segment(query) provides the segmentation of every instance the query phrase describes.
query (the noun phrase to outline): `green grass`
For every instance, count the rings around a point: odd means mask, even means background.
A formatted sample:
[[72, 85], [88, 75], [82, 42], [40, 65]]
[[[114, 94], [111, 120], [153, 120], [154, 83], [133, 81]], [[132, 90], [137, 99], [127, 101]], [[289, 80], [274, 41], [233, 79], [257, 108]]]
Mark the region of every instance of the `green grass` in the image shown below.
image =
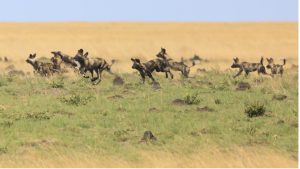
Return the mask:
[[[217, 70], [213, 70], [194, 78], [170, 80], [156, 74], [155, 76], [163, 89], [153, 90], [149, 82], [141, 85], [138, 74], [126, 74], [120, 75], [126, 80], [123, 86], [112, 85], [113, 76], [105, 75], [102, 82], [98, 85], [93, 85], [86, 79], [66, 77], [55, 77], [47, 79], [40, 77], [14, 77], [0, 76], [0, 154], [11, 156], [21, 154], [27, 151], [34, 151], [42, 153], [54, 150], [63, 153], [74, 152], [99, 153], [125, 157], [130, 160], [134, 160], [140, 158], [135, 152], [153, 150], [164, 151], [187, 154], [192, 153], [211, 146], [225, 147], [238, 146], [254, 146], [258, 145], [297, 156], [298, 152], [298, 92], [297, 73], [290, 73], [281, 78], [258, 77], [252, 73], [248, 79], [243, 76], [233, 79], [234, 72], [221, 72]], [[258, 102], [264, 105], [266, 111], [265, 115], [253, 118], [249, 118], [245, 112], [247, 104], [253, 102]], [[151, 130], [157, 138], [157, 141], [149, 144], [138, 144], [146, 130]], [[251, 89], [244, 91], [236, 91], [236, 86], [241, 81], [251, 83]], [[280, 101], [272, 100], [273, 94], [283, 94], [288, 96], [287, 100]], [[176, 99], [188, 100], [191, 104], [181, 105], [175, 105], [171, 102]], [[214, 111], [201, 112], [196, 109], [205, 105]]]

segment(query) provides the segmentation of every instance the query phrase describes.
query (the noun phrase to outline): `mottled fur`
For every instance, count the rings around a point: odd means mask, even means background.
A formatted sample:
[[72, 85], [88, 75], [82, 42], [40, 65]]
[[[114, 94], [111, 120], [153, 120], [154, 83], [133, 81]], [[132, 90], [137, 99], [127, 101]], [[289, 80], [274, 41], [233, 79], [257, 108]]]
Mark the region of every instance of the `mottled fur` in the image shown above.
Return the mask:
[[[83, 77], [88, 78], [90, 77], [86, 75], [86, 73], [88, 70], [91, 74], [92, 75], [91, 80], [93, 82], [99, 79], [99, 81], [95, 84], [98, 84], [102, 79], [102, 72], [105, 70], [112, 74], [113, 74], [111, 71], [111, 67], [113, 63], [112, 64], [108, 64], [105, 59], [99, 58], [100, 57], [90, 58], [88, 57], [88, 53], [87, 51], [84, 55], [82, 49], [80, 49], [74, 58], [74, 60], [78, 62], [80, 66], [79, 69], [82, 74], [83, 74]], [[93, 77], [94, 72], [96, 72], [97, 76], [95, 77]]]
[[268, 59], [267, 57], [267, 59], [268, 65], [266, 67], [271, 70], [272, 75], [280, 74], [282, 77], [284, 70], [284, 68], [283, 68], [286, 63], [286, 59], [283, 59], [283, 63], [282, 65], [278, 64], [274, 64], [274, 62], [273, 58]]
[[254, 63], [244, 62], [240, 63], [239, 60], [239, 58], [234, 58], [233, 61], [234, 61], [231, 67], [232, 68], [238, 68], [239, 70], [239, 71], [234, 77], [234, 78], [240, 75], [244, 71], [246, 76], [248, 76], [250, 72], [252, 72], [257, 71], [259, 75], [260, 74], [269, 75], [266, 71], [266, 69], [264, 65], [263, 64], [263, 57], [261, 57], [260, 63]]
[[156, 62], [158, 67], [159, 68], [155, 71], [160, 72], [165, 72], [166, 78], [168, 78], [168, 72], [173, 80], [173, 75], [171, 71], [171, 67], [168, 61], [168, 57], [166, 51], [166, 49], [162, 48], [161, 47], [161, 51], [156, 55], [159, 58], [155, 60], [157, 61]]
[[36, 60], [36, 54], [30, 54], [28, 58], [27, 60], [26, 58], [26, 62], [32, 65], [34, 69], [34, 73], [38, 73], [43, 76], [49, 76], [53, 75], [54, 71], [55, 73], [56, 71], [53, 67], [55, 66], [51, 63], [47, 63], [41, 62]]
[[180, 71], [184, 77], [188, 78], [188, 76], [190, 72], [190, 69], [193, 65], [194, 67], [194, 63], [192, 66], [187, 66], [186, 63], [185, 65], [183, 61], [179, 62], [177, 62], [172, 59], [167, 59], [168, 63], [168, 64], [171, 68], [172, 70], [176, 71]]
[[145, 81], [145, 77], [148, 76], [154, 83], [155, 81], [155, 80], [152, 75], [152, 73], [155, 69], [157, 71], [159, 69], [158, 62], [155, 60], [151, 60], [145, 63], [141, 63], [139, 59], [133, 58], [131, 58], [132, 63], [133, 61], [132, 69], [134, 69], [138, 70], [142, 78], [143, 84]]

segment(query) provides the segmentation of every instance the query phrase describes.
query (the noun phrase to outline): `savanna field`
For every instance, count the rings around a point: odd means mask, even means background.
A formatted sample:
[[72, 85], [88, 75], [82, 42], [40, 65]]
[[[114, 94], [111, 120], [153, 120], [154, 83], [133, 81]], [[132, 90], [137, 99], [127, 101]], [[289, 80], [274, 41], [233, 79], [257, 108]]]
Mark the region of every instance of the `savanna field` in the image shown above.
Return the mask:
[[[8, 57], [8, 62], [1, 60], [0, 65], [0, 167], [298, 167], [298, 40], [297, 23], [17, 23], [0, 23], [0, 57]], [[111, 70], [124, 80], [124, 84], [113, 84], [115, 76], [104, 72], [102, 82], [93, 86], [90, 81], [75, 73], [70, 68], [68, 73], [46, 77], [34, 75], [32, 67], [25, 62], [30, 53], [36, 53], [38, 57], [52, 57], [50, 52], [59, 50], [73, 57], [81, 47], [91, 56], [104, 58], [108, 61], [115, 59], [116, 61]], [[142, 62], [155, 58], [161, 47], [166, 48], [170, 57], [179, 61], [181, 57], [188, 59], [196, 54], [208, 61], [192, 67], [189, 79], [182, 77], [180, 73], [173, 71], [175, 79], [168, 79], [161, 73], [153, 73], [154, 78], [160, 83], [160, 89], [152, 85], [149, 79], [142, 85], [138, 72], [132, 69], [131, 57], [140, 58]], [[273, 57], [276, 64], [282, 64], [282, 58], [286, 59], [287, 63], [284, 67], [284, 75], [274, 77], [259, 75], [254, 71], [247, 78], [243, 75], [232, 78], [239, 70], [230, 68], [233, 62], [232, 57], [239, 57], [240, 61], [259, 62], [262, 55], [264, 58]], [[157, 140], [140, 141], [145, 131], [152, 131]], [[265, 110], [258, 117], [247, 114], [253, 110]], [[11, 73], [12, 70], [23, 71], [24, 75]], [[241, 88], [242, 83], [247, 83], [251, 86]], [[265, 58], [264, 65], [268, 64]]]

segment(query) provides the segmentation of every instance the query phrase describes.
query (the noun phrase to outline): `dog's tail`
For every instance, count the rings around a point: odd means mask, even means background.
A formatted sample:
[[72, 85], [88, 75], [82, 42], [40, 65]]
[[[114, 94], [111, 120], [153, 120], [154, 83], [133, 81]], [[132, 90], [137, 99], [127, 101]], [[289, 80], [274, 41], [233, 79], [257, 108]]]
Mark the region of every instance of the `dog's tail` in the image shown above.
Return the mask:
[[116, 63], [116, 61], [117, 60], [113, 59], [111, 60], [111, 64], [106, 63], [108, 64], [107, 68], [107, 72], [113, 75], [115, 74], [111, 71], [111, 69], [112, 65]]
[[264, 60], [262, 56], [260, 62], [263, 66], [263, 60]]
[[284, 57], [283, 61], [283, 65], [287, 64], [286, 63], [286, 59]]

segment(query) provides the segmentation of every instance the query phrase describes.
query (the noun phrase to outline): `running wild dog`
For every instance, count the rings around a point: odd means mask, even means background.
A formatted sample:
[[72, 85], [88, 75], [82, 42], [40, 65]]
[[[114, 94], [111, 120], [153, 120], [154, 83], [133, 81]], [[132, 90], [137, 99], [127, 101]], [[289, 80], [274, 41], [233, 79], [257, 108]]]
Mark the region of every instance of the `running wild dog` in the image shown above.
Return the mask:
[[[104, 59], [97, 57], [93, 58], [89, 58], [88, 56], [88, 52], [84, 53], [82, 49], [79, 49], [78, 52], [74, 58], [74, 60], [78, 62], [80, 66], [79, 69], [81, 74], [83, 74], [83, 77], [88, 78], [90, 77], [85, 75], [88, 70], [91, 74], [92, 75], [91, 80], [93, 82], [99, 79], [99, 80], [96, 84], [100, 83], [102, 79], [102, 72], [105, 70], [112, 74], [113, 74], [111, 71], [111, 66], [114, 64], [108, 64]], [[96, 72], [97, 76], [98, 77], [93, 77], [94, 71]]]
[[257, 71], [259, 75], [260, 74], [269, 75], [266, 71], [266, 69], [264, 65], [263, 64], [263, 57], [261, 57], [260, 63], [254, 63], [244, 62], [240, 63], [239, 60], [239, 58], [235, 57], [237, 58], [233, 58], [233, 62], [234, 61], [231, 67], [232, 68], [239, 68], [239, 72], [234, 76], [234, 78], [240, 75], [243, 71], [245, 72], [245, 76], [248, 76], [250, 72], [252, 72]]
[[267, 57], [267, 59], [268, 65], [266, 66], [268, 69], [272, 69], [271, 70], [272, 75], [280, 74], [282, 76], [284, 71], [283, 67], [286, 63], [286, 59], [283, 59], [283, 63], [282, 65], [278, 64], [274, 64], [274, 62], [273, 58], [268, 59]]
[[171, 67], [168, 61], [167, 56], [168, 56], [166, 50], [167, 49], [161, 48], [161, 51], [156, 55], [158, 58], [157, 60], [156, 58], [158, 69], [155, 71], [160, 72], [165, 72], [166, 78], [168, 78], [168, 73], [170, 74], [171, 78], [172, 79], [173, 79], [173, 75], [171, 71]]
[[60, 64], [63, 63], [68, 66], [73, 67], [71, 68], [75, 68], [79, 66], [77, 62], [74, 59], [74, 58], [68, 55], [61, 53], [61, 51], [53, 51], [51, 52], [54, 56], [52, 57], [57, 60]]
[[34, 69], [34, 73], [38, 73], [43, 76], [49, 76], [54, 75], [52, 74], [56, 71], [53, 68], [53, 64], [49, 63], [47, 63], [41, 62], [36, 60], [36, 54], [30, 54], [28, 58], [27, 60], [26, 58], [26, 62], [32, 65]]
[[151, 60], [145, 63], [141, 63], [139, 59], [133, 58], [131, 58], [132, 63], [133, 61], [132, 69], [137, 69], [140, 74], [142, 78], [142, 81], [144, 84], [145, 80], [145, 76], [147, 76], [154, 82], [156, 82], [152, 75], [152, 73], [155, 69], [157, 71], [159, 68], [157, 62], [155, 60]]
[[188, 76], [190, 72], [190, 68], [194, 66], [195, 66], [194, 62], [192, 66], [187, 66], [181, 59], [181, 62], [172, 61], [174, 60], [170, 58], [166, 60], [168, 61], [168, 63], [172, 70], [176, 71], [180, 71], [184, 77], [188, 78]]

